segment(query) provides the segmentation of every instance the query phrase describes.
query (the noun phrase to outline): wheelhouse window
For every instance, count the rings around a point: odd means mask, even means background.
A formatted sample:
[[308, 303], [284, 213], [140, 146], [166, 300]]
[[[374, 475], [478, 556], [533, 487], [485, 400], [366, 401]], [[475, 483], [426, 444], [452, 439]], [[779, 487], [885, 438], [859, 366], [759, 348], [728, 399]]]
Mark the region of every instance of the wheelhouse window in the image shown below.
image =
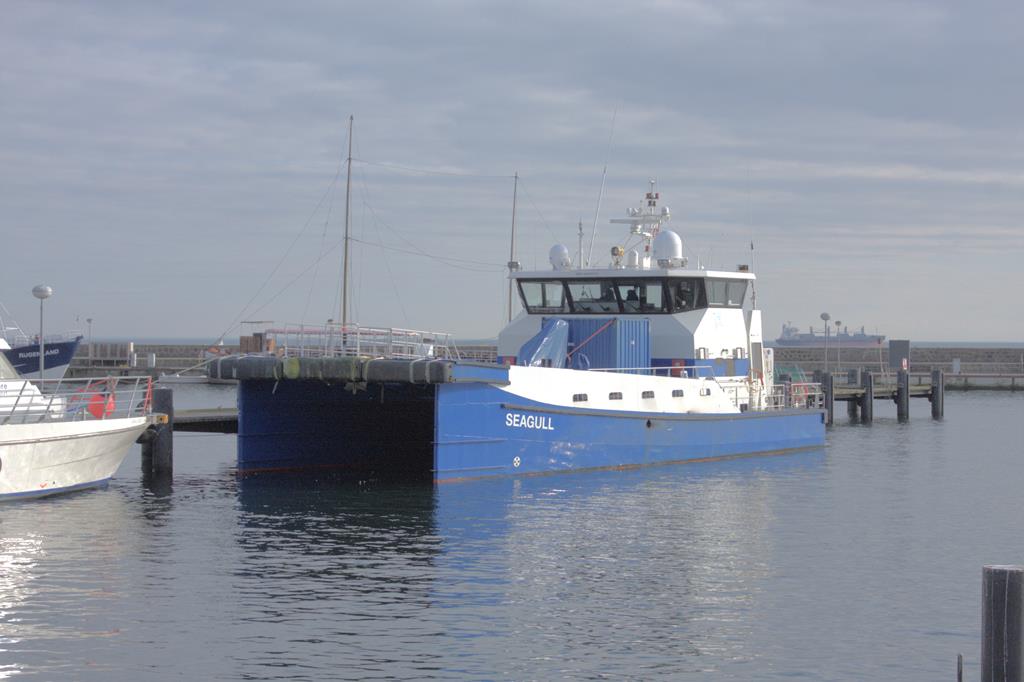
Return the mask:
[[520, 281], [519, 285], [523, 302], [528, 312], [532, 314], [568, 313], [569, 309], [566, 300], [564, 288], [562, 281], [556, 280], [548, 281]]
[[674, 279], [669, 280], [669, 289], [671, 293], [672, 311], [677, 313], [706, 308], [707, 302], [705, 291], [704, 280], [699, 278]]
[[615, 281], [611, 280], [568, 280], [566, 283], [573, 312], [585, 314], [617, 313], [621, 312], [616, 290]]
[[661, 280], [646, 279], [648, 280], [622, 281], [617, 282], [618, 295], [623, 307], [623, 313], [663, 313], [668, 312], [667, 301], [664, 295], [664, 286]]
[[738, 308], [742, 307], [747, 285], [747, 280], [733, 280], [709, 279], [707, 283], [708, 295], [708, 304], [713, 307], [721, 307]]
[[601, 279], [518, 280], [523, 306], [531, 314], [582, 314], [599, 315], [622, 314], [662, 314], [681, 313], [713, 307], [742, 308], [748, 284], [748, 280], [695, 277], [643, 278], [634, 275]]

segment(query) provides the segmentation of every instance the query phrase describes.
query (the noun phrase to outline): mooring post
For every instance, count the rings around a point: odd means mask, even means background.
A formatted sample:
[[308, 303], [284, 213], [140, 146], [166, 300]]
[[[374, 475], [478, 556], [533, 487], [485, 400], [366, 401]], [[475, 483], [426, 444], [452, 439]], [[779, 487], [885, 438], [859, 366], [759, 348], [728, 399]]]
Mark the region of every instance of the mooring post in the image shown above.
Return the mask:
[[900, 369], [897, 373], [897, 390], [896, 394], [897, 416], [899, 422], [905, 422], [909, 420], [909, 371]]
[[173, 428], [174, 420], [173, 389], [166, 387], [157, 387], [152, 390], [152, 408], [154, 413], [161, 413], [167, 415], [167, 423], [155, 425], [153, 437], [148, 445], [152, 459], [152, 473], [170, 475], [173, 471]]
[[981, 682], [1020, 682], [1024, 677], [1024, 602], [1021, 597], [1024, 584], [1024, 566], [1004, 565], [983, 566]]
[[861, 419], [863, 424], [868, 424], [873, 421], [874, 377], [871, 372], [864, 372], [861, 378], [861, 384], [863, 388], [863, 393], [861, 397]]
[[824, 399], [824, 406], [827, 414], [826, 421], [826, 425], [832, 425], [834, 420], [834, 398], [833, 383], [834, 376], [830, 373], [826, 373], [822, 379], [822, 387]]
[[942, 419], [944, 414], [944, 372], [940, 369], [932, 370], [931, 377], [931, 392], [929, 398], [931, 402], [931, 410], [933, 419]]

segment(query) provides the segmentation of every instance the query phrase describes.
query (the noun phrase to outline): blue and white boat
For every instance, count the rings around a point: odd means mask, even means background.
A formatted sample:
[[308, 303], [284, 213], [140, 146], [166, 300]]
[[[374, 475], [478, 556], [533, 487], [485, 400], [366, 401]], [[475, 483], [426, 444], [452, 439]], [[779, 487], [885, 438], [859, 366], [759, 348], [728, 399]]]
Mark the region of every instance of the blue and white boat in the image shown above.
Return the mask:
[[[17, 372], [23, 377], [30, 380], [40, 380], [39, 355], [40, 350], [38, 336], [28, 336], [7, 313], [6, 317], [0, 314], [0, 351]], [[75, 332], [44, 336], [44, 362], [42, 378], [46, 380], [58, 380], [63, 378], [83, 338], [82, 334]], [[0, 313], [6, 313], [6, 309], [0, 306]]]
[[598, 268], [573, 267], [565, 246], [556, 245], [550, 252], [551, 269], [510, 273], [524, 309], [498, 336], [498, 363], [466, 362], [447, 346], [419, 341], [434, 352], [425, 358], [398, 358], [369, 343], [358, 344], [359, 329], [328, 328], [317, 335], [337, 342], [318, 350], [224, 358], [211, 363], [211, 376], [239, 379], [239, 472], [319, 467], [348, 469], [368, 474], [424, 473], [439, 481], [470, 478], [616, 468], [786, 452], [823, 446], [826, 421], [817, 385], [777, 385], [773, 379], [773, 350], [764, 346], [761, 313], [753, 302], [754, 275], [745, 265], [731, 271], [689, 266], [679, 235], [662, 227], [671, 215], [652, 185], [642, 205], [617, 223], [627, 223], [633, 248], [613, 246], [609, 265]]

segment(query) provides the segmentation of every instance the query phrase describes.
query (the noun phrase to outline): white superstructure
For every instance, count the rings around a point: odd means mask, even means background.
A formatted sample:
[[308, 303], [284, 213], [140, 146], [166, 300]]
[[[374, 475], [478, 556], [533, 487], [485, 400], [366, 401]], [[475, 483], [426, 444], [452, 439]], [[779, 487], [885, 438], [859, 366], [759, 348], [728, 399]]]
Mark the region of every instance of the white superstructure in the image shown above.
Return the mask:
[[524, 310], [498, 335], [498, 360], [515, 363], [521, 348], [540, 331], [543, 320], [550, 318], [578, 319], [589, 318], [647, 319], [649, 325], [651, 374], [710, 378], [735, 400], [735, 409], [756, 409], [766, 406], [772, 393], [772, 351], [764, 346], [761, 313], [752, 303], [754, 275], [745, 264], [732, 271], [707, 269], [693, 264], [683, 255], [682, 238], [662, 225], [672, 217], [667, 207], [659, 207], [660, 196], [652, 183], [641, 207], [631, 209], [626, 218], [611, 221], [630, 225], [626, 246], [613, 246], [609, 264], [596, 268], [574, 268], [566, 248], [557, 244], [550, 252], [551, 270], [511, 272]]

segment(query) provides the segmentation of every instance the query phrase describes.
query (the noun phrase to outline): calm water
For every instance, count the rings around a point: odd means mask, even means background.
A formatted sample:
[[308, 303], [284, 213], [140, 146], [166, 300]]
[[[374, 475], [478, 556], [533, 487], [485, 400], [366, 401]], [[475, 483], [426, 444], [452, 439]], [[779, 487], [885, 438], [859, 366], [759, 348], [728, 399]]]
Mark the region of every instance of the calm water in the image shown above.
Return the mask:
[[[0, 505], [0, 678], [111, 680], [182, 679], [548, 679], [561, 678], [891, 680], [954, 680], [956, 653], [967, 655], [967, 679], [978, 679], [981, 565], [1023, 562], [1024, 394], [948, 394], [945, 422], [931, 422], [926, 401], [913, 401], [911, 423], [897, 425], [894, 411], [879, 401], [875, 425], [833, 427], [824, 451], [732, 462], [439, 486], [364, 485], [293, 477], [237, 480], [232, 470], [234, 438], [183, 434], [176, 438], [176, 471], [171, 489], [150, 490], [140, 475], [138, 446], [108, 488], [49, 500]], [[232, 403], [231, 391], [183, 387], [176, 392], [178, 405]]]

